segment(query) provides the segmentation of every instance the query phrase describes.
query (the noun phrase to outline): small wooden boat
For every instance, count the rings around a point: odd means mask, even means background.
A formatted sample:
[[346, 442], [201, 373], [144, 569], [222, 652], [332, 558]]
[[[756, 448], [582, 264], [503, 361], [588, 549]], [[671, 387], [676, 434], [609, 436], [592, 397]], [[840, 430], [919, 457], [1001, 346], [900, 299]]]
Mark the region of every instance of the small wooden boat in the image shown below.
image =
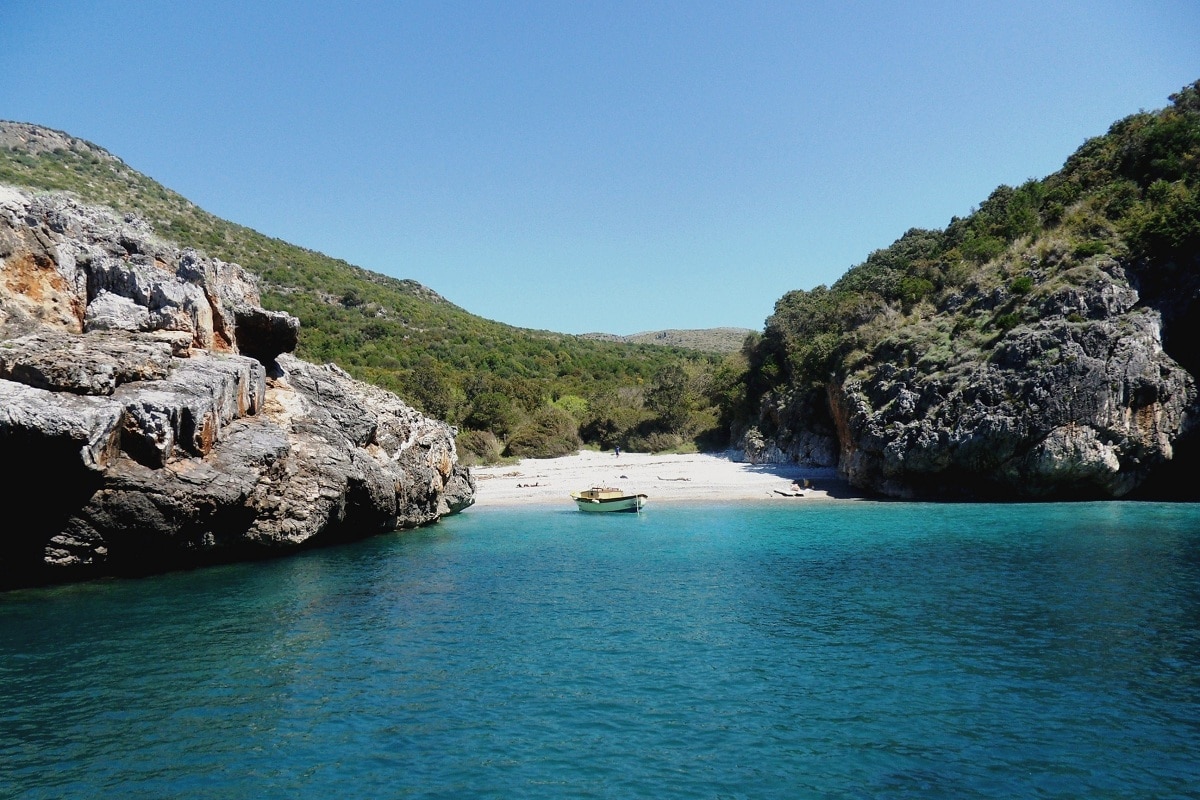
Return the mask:
[[593, 487], [582, 491], [570, 493], [580, 511], [595, 512], [640, 512], [647, 500], [647, 494], [630, 494], [616, 488], [606, 487]]

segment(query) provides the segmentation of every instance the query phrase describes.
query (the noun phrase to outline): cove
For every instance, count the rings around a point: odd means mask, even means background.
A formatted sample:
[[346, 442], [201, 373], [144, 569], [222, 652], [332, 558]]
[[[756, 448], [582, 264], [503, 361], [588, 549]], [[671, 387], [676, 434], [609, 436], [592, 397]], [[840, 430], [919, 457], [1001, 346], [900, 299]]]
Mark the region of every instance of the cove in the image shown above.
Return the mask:
[[806, 504], [658, 505], [638, 515], [581, 514], [573, 508], [473, 509], [432, 526], [265, 562], [0, 594], [0, 797], [653, 797], [657, 798], [998, 797], [1179, 797], [1192, 795], [1200, 781], [1200, 513], [1194, 504], [1110, 503], [1004, 505], [834, 502]]

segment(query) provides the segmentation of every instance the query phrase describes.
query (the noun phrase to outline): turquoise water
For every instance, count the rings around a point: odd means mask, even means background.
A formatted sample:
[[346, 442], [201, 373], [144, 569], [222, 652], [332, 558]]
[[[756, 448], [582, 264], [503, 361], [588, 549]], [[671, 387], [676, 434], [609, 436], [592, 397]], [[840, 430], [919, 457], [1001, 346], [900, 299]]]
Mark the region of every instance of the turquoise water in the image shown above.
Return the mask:
[[0, 797], [406, 798], [795, 798], [1200, 797], [1200, 506], [1164, 504], [956, 505], [823, 503], [653, 507], [640, 516], [582, 514], [572, 509], [474, 509], [432, 527], [270, 562], [0, 595]]

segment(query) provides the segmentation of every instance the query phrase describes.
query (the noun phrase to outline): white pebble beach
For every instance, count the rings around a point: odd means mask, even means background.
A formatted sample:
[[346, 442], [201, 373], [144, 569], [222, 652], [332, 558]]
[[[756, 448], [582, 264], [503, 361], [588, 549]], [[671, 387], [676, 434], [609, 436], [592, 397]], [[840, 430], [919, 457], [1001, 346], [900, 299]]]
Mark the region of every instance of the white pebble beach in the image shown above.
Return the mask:
[[[546, 459], [525, 459], [513, 464], [470, 468], [476, 482], [476, 507], [524, 505], [564, 505], [572, 503], [570, 493], [593, 487], [609, 487], [648, 495], [648, 503], [683, 501], [739, 501], [754, 500], [788, 502], [853, 497], [852, 493], [833, 469], [817, 469], [785, 464], [754, 464], [737, 462], [718, 454], [657, 454], [600, 452], [585, 450], [572, 455]], [[811, 485], [804, 489], [806, 479]], [[799, 492], [793, 482], [799, 482]]]

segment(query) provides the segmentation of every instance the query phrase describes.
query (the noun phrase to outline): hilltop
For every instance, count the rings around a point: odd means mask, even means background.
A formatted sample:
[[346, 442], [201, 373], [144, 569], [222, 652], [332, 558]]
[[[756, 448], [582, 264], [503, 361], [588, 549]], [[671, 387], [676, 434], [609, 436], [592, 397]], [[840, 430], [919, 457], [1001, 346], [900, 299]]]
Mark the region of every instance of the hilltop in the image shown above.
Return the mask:
[[620, 335], [596, 332], [583, 334], [579, 338], [601, 341], [619, 342], [635, 344], [653, 344], [721, 354], [736, 352], [741, 349], [747, 336], [757, 333], [749, 329], [724, 327], [703, 329], [669, 329], [657, 331], [649, 331], [628, 335]]

